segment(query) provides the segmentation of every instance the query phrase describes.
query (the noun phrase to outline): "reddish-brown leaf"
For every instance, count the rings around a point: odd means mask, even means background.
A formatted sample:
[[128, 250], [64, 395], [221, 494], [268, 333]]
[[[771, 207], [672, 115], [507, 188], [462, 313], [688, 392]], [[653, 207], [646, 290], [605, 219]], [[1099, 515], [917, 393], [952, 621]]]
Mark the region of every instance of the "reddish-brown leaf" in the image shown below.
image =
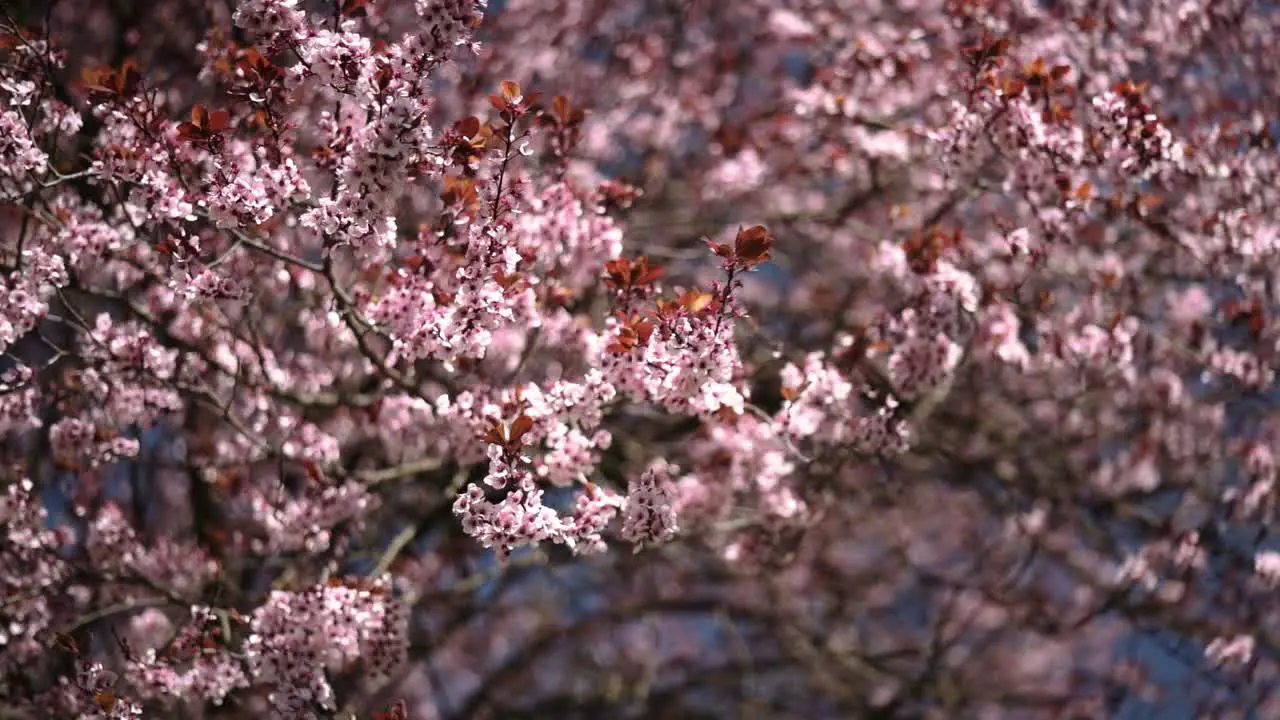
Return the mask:
[[511, 292], [515, 292], [527, 287], [527, 282], [525, 276], [521, 273], [517, 272], [508, 274], [500, 270], [495, 275], [496, 282], [505, 290]]
[[764, 226], [757, 225], [744, 229], [739, 228], [734, 247], [734, 253], [738, 262], [748, 267], [767, 260], [774, 241]]
[[677, 299], [677, 302], [680, 306], [693, 313], [698, 313], [712, 306], [715, 301], [715, 296], [711, 293], [695, 289], [690, 289], [681, 294]]
[[716, 243], [713, 241], [705, 238], [704, 241], [711, 250], [718, 256], [727, 259], [732, 259], [734, 254], [733, 249], [730, 245], [723, 243]]
[[654, 331], [653, 323], [639, 315], [635, 315], [630, 318], [624, 318], [624, 324], [619, 330], [618, 334], [607, 348], [611, 353], [625, 353], [640, 345], [646, 344]]
[[366, 7], [369, 3], [369, 0], [344, 0], [340, 11], [343, 16], [353, 17], [366, 13]]
[[490, 444], [505, 446], [507, 441], [505, 428], [501, 421], [494, 419], [489, 419], [487, 429], [481, 434], [481, 439]]
[[502, 98], [508, 104], [515, 104], [521, 101], [522, 97], [521, 88], [519, 84], [513, 81], [505, 80], [501, 82], [501, 92]]
[[631, 329], [636, 335], [639, 344], [647, 344], [654, 330], [654, 324], [648, 320], [637, 318]]
[[230, 116], [228, 111], [221, 110], [209, 112], [206, 129], [212, 132], [217, 133], [226, 130], [230, 124]]
[[626, 258], [618, 258], [605, 263], [605, 281], [608, 286], [616, 290], [626, 290], [630, 288], [631, 272], [631, 261]]
[[459, 121], [455, 126], [463, 137], [470, 139], [475, 137], [480, 132], [481, 126], [481, 122], [476, 116], [469, 116]]
[[638, 338], [634, 330], [628, 327], [625, 327], [620, 329], [618, 334], [610, 344], [605, 348], [610, 352], [616, 354], [620, 354], [628, 352], [637, 346], [638, 342]]
[[97, 691], [94, 695], [94, 700], [103, 712], [109, 713], [113, 711], [117, 703], [118, 699], [116, 695], [109, 691]]
[[302, 466], [309, 480], [314, 483], [319, 482], [324, 478], [319, 467], [314, 461], [303, 461]]
[[54, 637], [55, 645], [64, 650], [75, 654], [79, 654], [79, 649], [77, 644], [71, 636], [61, 632], [55, 632]]
[[558, 95], [553, 98], [553, 110], [557, 120], [562, 125], [570, 125], [574, 110], [568, 98], [562, 95]]
[[402, 699], [398, 701], [385, 712], [380, 711], [373, 714], [373, 720], [409, 720], [409, 718], [406, 701]]
[[679, 315], [683, 309], [677, 301], [663, 299], [659, 298], [656, 303], [656, 308], [653, 315], [661, 321], [667, 321], [672, 319]]
[[91, 99], [98, 102], [108, 99], [116, 95], [116, 72], [110, 68], [104, 67], [84, 68], [81, 74], [81, 78]]
[[526, 415], [522, 414], [513, 421], [511, 427], [509, 434], [509, 443], [518, 447], [523, 437], [534, 427], [534, 423], [533, 419]]
[[136, 61], [129, 59], [124, 62], [119, 70], [116, 74], [116, 89], [119, 94], [126, 97], [131, 96], [136, 93], [141, 83], [141, 74], [138, 68]]
[[634, 282], [635, 286], [645, 286], [650, 285], [664, 275], [665, 269], [660, 266], [650, 266], [648, 262], [647, 256], [642, 256], [636, 260], [636, 271]]
[[664, 272], [663, 268], [656, 266], [650, 266], [646, 256], [641, 256], [634, 261], [624, 258], [617, 258], [606, 263], [605, 270], [605, 280], [607, 285], [616, 290], [628, 291], [650, 285], [662, 276]]

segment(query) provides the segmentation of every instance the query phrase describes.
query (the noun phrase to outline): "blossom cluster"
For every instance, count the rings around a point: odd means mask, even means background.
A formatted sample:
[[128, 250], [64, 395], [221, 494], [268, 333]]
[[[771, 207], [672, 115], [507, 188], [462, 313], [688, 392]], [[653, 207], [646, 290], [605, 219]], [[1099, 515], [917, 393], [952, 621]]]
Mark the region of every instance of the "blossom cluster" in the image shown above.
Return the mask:
[[335, 710], [332, 689], [325, 676], [325, 669], [335, 669], [362, 660], [373, 674], [387, 674], [402, 661], [407, 650], [406, 607], [389, 594], [385, 582], [377, 581], [352, 584], [335, 581], [296, 593], [274, 591], [249, 622], [251, 635], [245, 640], [244, 653], [253, 678], [275, 685], [270, 700], [275, 711], [283, 716], [306, 718], [320, 717], [319, 710]]
[[[777, 670], [760, 698], [812, 715], [1108, 716], [1085, 708], [1095, 695], [1155, 698], [1148, 678], [1096, 649], [1138, 632], [1197, 642], [1213, 671], [1202, 717], [1280, 676], [1277, 628], [1267, 615], [1280, 581], [1276, 539], [1276, 369], [1280, 364], [1280, 165], [1273, 122], [1280, 12], [1263, 2], [870, 2], [618, 3], [605, 0], [259, 0], [116, 3], [64, 0], [0, 11], [0, 703], [36, 716], [133, 717], [148, 713], [321, 717], [392, 707], [374, 717], [541, 715], [569, 696], [608, 716], [680, 715], [706, 694], [715, 715], [741, 712], [741, 680]], [[708, 617], [735, 638], [730, 656], [702, 630]], [[930, 622], [902, 621], [904, 598]]]

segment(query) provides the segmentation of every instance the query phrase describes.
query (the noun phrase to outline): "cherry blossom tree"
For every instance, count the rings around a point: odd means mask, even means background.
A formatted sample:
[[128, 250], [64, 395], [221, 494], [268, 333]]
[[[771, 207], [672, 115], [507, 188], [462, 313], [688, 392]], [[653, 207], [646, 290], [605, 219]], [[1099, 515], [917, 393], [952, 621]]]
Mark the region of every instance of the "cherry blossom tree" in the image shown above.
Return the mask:
[[603, 717], [1232, 718], [1280, 716], [1280, 541], [1276, 529], [1280, 270], [1280, 165], [1273, 119], [1280, 108], [1280, 7], [1260, 0], [206, 0], [0, 0], [0, 716], [20, 718], [598, 718]]

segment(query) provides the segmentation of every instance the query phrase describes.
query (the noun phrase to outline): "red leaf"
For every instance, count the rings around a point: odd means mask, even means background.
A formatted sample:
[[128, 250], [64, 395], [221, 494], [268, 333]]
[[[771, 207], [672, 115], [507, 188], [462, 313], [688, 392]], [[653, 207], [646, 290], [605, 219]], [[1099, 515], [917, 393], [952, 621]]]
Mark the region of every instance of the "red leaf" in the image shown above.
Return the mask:
[[703, 240], [707, 245], [716, 255], [730, 260], [733, 256], [733, 248], [727, 244], [717, 243], [708, 239]]
[[403, 699], [398, 701], [385, 712], [376, 712], [372, 715], [374, 720], [409, 720], [407, 705]]
[[340, 11], [343, 16], [351, 17], [364, 12], [369, 0], [344, 0]]
[[126, 60], [118, 70], [107, 67], [89, 68], [82, 71], [82, 78], [91, 99], [96, 102], [101, 102], [116, 97], [128, 97], [136, 93], [141, 83], [141, 76], [137, 69], [136, 61]]
[[117, 74], [117, 91], [123, 96], [132, 96], [137, 90], [141, 82], [141, 76], [136, 61], [131, 59], [125, 61]]
[[55, 644], [59, 647], [74, 654], [79, 654], [79, 648], [75, 641], [71, 636], [61, 632], [55, 632], [54, 635]]
[[318, 482], [322, 480], [322, 474], [317, 464], [311, 461], [304, 461], [302, 464], [304, 470], [309, 480], [313, 482]]
[[511, 424], [509, 443], [518, 446], [524, 435], [528, 433], [534, 427], [534, 420], [526, 415], [521, 415]]
[[94, 699], [102, 711], [109, 713], [115, 708], [118, 699], [116, 695], [109, 691], [99, 691], [94, 694]]
[[506, 431], [501, 421], [494, 419], [490, 419], [488, 426], [480, 438], [490, 444], [506, 446]]
[[505, 80], [501, 84], [501, 91], [503, 99], [510, 104], [518, 103], [522, 98], [521, 88], [519, 84], [513, 81]]
[[635, 284], [639, 286], [649, 285], [662, 277], [665, 273], [665, 268], [658, 266], [649, 266], [646, 256], [641, 256], [637, 261], [637, 269], [639, 273], [635, 280]]
[[229, 112], [222, 110], [211, 112], [208, 121], [208, 129], [214, 132], [220, 132], [227, 129], [230, 123], [230, 119]]
[[456, 126], [460, 134], [464, 137], [468, 139], [474, 138], [480, 131], [481, 127], [481, 123], [479, 119], [473, 116], [470, 116], [459, 121]]
[[768, 259], [773, 240], [764, 226], [757, 225], [746, 229], [740, 229], [735, 239], [734, 252], [737, 260], [746, 267], [750, 267]]
[[562, 125], [567, 125], [572, 110], [572, 106], [567, 97], [560, 95], [556, 95], [553, 100], [553, 109], [557, 118]]
[[676, 298], [679, 305], [691, 312], [696, 313], [701, 312], [711, 306], [715, 300], [715, 296], [711, 293], [705, 292], [695, 289], [690, 289]]

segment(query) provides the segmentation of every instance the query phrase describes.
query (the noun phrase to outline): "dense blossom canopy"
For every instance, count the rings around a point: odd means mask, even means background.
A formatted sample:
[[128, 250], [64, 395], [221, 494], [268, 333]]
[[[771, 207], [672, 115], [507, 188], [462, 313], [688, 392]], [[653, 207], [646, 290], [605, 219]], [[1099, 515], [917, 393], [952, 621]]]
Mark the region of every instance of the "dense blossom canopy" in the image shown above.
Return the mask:
[[1277, 365], [1280, 361], [1280, 168], [1273, 120], [1280, 109], [1280, 7], [1252, 0], [0, 0], [0, 716], [28, 718], [965, 718], [1280, 717]]

